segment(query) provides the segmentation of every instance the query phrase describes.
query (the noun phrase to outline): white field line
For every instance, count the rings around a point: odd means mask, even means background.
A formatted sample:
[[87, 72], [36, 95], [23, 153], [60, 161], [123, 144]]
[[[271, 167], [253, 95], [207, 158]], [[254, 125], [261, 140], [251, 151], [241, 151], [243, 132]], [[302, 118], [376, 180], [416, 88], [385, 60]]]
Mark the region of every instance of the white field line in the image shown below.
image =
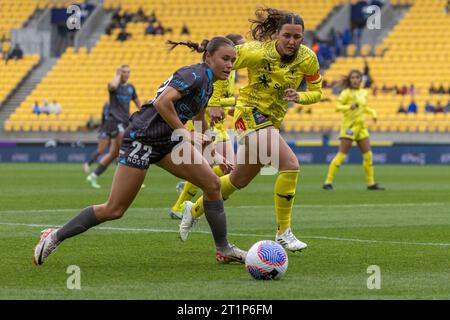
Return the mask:
[[[390, 204], [386, 203], [364, 204], [341, 204], [319, 205], [294, 205], [295, 208], [316, 208], [318, 209], [323, 208], [327, 209], [352, 208], [370, 208], [372, 207], [376, 208], [403, 207], [415, 207], [419, 206], [424, 207], [443, 206], [447, 204], [441, 202], [426, 202], [422, 203], [400, 203]], [[81, 210], [82, 208], [64, 208], [60, 209], [32, 209], [4, 210], [0, 210], [0, 214], [10, 214], [33, 213], [43, 213], [66, 212], [76, 212]], [[250, 205], [248, 206], [226, 206], [226, 210], [243, 209], [253, 209], [274, 208], [270, 205]], [[152, 207], [150, 208], [131, 208], [128, 210], [135, 211], [163, 211], [169, 209], [166, 207]]]
[[[435, 243], [413, 242], [396, 241], [374, 240], [365, 239], [345, 238], [336, 237], [318, 236], [302, 236], [301, 239], [317, 239], [322, 240], [341, 241], [345, 241], [363, 243], [373, 243], [386, 244], [405, 245], [428, 246], [450, 246], [450, 243]], [[164, 229], [142, 228], [118, 227], [96, 227], [93, 229], [100, 230], [112, 231], [125, 232], [133, 232], [156, 233], [179, 233], [175, 230]], [[36, 228], [46, 228], [50, 225], [38, 224], [12, 223], [5, 222], [0, 222], [0, 225], [9, 226], [20, 226]], [[242, 233], [227, 233], [232, 236], [253, 237], [266, 238], [271, 239], [273, 235], [260, 234]], [[210, 232], [197, 230], [193, 230], [192, 233], [210, 234]], [[60, 227], [62, 226], [55, 225], [51, 227]]]

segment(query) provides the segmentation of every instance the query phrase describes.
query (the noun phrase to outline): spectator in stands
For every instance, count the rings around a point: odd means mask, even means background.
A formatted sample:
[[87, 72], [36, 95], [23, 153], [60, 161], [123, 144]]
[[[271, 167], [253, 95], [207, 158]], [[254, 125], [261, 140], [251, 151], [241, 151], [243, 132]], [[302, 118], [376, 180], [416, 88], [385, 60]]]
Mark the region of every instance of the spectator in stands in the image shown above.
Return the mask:
[[403, 96], [404, 96], [408, 93], [408, 89], [406, 85], [404, 85], [399, 89], [397, 89], [397, 94], [399, 94]]
[[436, 93], [439, 94], [445, 94], [446, 92], [445, 88], [444, 87], [442, 83], [438, 89], [437, 89]]
[[157, 26], [156, 27], [155, 34], [160, 35], [164, 35], [166, 31], [166, 30], [163, 26], [161, 22], [158, 22]]
[[143, 11], [142, 7], [140, 7], [137, 12], [137, 13], [133, 15], [132, 21], [135, 22], [143, 22], [147, 21], [147, 16], [146, 16], [144, 11]]
[[372, 85], [373, 80], [372, 79], [370, 73], [370, 69], [367, 61], [365, 58], [364, 62], [365, 66], [364, 67], [363, 76], [363, 80], [362, 78], [364, 88], [370, 88]]
[[34, 101], [36, 102], [32, 105], [32, 113], [35, 114], [39, 115], [41, 112], [40, 107], [38, 101]]
[[414, 99], [412, 99], [408, 107], [407, 113], [417, 113], [417, 105]]
[[149, 23], [153, 23], [157, 22], [157, 18], [155, 13], [154, 10], [150, 16], [149, 15], [148, 21]]
[[20, 48], [19, 44], [16, 44], [14, 48], [10, 53], [8, 57], [8, 59], [18, 60], [23, 58], [23, 50]]
[[433, 82], [429, 88], [429, 94], [433, 94], [437, 93], [437, 88], [435, 88]]
[[407, 113], [407, 109], [405, 107], [403, 101], [400, 105], [398, 111], [397, 109], [397, 113]]
[[44, 102], [41, 108], [41, 113], [48, 114], [46, 115], [50, 114], [50, 108], [49, 104], [47, 100], [44, 100]]
[[145, 30], [145, 35], [149, 35], [148, 34], [152, 35], [156, 34], [156, 27], [155, 27], [153, 22], [149, 21], [149, 22]]
[[444, 109], [440, 101], [438, 101], [435, 109], [435, 113], [444, 113]]
[[408, 94], [412, 96], [410, 97], [414, 97], [416, 95], [417, 91], [414, 84], [411, 84], [408, 90]]
[[181, 35], [190, 35], [190, 33], [189, 29], [185, 23], [184, 22], [181, 30]]
[[428, 113], [435, 113], [435, 108], [428, 100], [425, 105], [425, 112]]
[[120, 33], [118, 34], [117, 39], [119, 41], [123, 42], [127, 40], [131, 35], [130, 33], [126, 32], [125, 28], [122, 28]]
[[445, 8], [445, 13], [448, 14], [450, 13], [450, 0], [448, 0], [447, 3], [446, 7]]
[[381, 89], [382, 93], [388, 93], [392, 91], [392, 88], [390, 88], [384, 83]]
[[51, 114], [55, 114], [58, 115], [60, 114], [62, 110], [61, 109], [61, 105], [55, 100], [52, 101], [54, 102], [50, 104], [49, 109], [51, 110], [49, 110]]
[[449, 99], [447, 104], [445, 108], [444, 109], [445, 114], [446, 113], [450, 113], [450, 99]]
[[352, 39], [350, 30], [348, 29], [347, 29], [343, 32], [342, 37], [342, 42], [344, 50], [345, 57], [347, 54], [347, 48], [349, 44], [350, 44]]

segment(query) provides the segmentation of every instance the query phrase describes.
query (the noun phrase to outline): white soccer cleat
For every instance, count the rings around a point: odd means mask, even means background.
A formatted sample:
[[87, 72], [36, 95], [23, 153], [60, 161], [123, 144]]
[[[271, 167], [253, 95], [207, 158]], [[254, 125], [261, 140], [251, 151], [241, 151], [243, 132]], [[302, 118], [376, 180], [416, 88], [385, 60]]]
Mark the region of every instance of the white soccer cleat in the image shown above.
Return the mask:
[[176, 186], [176, 190], [178, 194], [181, 194], [185, 185], [185, 181], [182, 181], [178, 182]]
[[216, 261], [222, 264], [227, 264], [232, 262], [236, 262], [244, 264], [246, 259], [247, 251], [242, 250], [232, 244], [229, 244], [228, 247], [223, 248], [216, 251]]
[[169, 217], [173, 219], [180, 219], [178, 220], [182, 219], [182, 212], [178, 211], [174, 211], [171, 209], [168, 214], [169, 214]]
[[289, 228], [285, 230], [283, 234], [279, 235], [276, 236], [275, 241], [279, 243], [281, 245], [286, 249], [293, 252], [298, 251], [300, 251], [306, 248], [307, 248], [307, 244], [297, 239], [293, 233], [292, 232], [290, 228]]
[[83, 165], [83, 169], [86, 175], [87, 173], [87, 175], [90, 174], [90, 167], [88, 163], [86, 161]]
[[41, 232], [41, 237], [38, 243], [35, 247], [32, 261], [34, 265], [38, 266], [43, 264], [45, 259], [54, 251], [55, 251], [58, 244], [59, 244], [56, 239], [56, 233], [57, 229], [48, 228]]
[[181, 207], [183, 214], [179, 228], [179, 232], [180, 238], [182, 241], [186, 241], [188, 237], [188, 235], [191, 229], [194, 225], [196, 221], [194, 217], [192, 212], [192, 208], [194, 204], [190, 201], [185, 201], [181, 206]]
[[102, 187], [97, 183], [97, 177], [92, 175], [88, 175], [86, 179], [86, 181], [90, 183], [92, 187], [98, 189]]

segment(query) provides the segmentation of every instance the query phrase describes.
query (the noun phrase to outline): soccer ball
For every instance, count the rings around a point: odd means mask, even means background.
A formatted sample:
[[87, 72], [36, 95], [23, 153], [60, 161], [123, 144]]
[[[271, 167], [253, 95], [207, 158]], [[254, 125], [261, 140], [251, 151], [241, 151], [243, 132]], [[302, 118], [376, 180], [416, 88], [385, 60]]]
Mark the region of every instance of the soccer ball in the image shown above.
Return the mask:
[[254, 244], [248, 251], [245, 262], [246, 268], [252, 277], [257, 280], [271, 280], [269, 279], [279, 280], [287, 270], [288, 266], [288, 257], [283, 247], [279, 244], [270, 240], [263, 240]]

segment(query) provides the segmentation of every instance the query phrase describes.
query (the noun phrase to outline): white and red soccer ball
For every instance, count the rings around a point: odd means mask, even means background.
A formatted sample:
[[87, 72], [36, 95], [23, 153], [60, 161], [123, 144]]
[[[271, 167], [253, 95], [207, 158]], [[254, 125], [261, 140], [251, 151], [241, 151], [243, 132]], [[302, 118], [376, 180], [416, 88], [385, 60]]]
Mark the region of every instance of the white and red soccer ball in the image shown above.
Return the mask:
[[261, 280], [279, 280], [287, 270], [288, 266], [288, 257], [286, 252], [282, 246], [275, 241], [267, 240], [263, 240], [254, 244], [247, 253], [245, 264], [247, 270], [254, 279]]

